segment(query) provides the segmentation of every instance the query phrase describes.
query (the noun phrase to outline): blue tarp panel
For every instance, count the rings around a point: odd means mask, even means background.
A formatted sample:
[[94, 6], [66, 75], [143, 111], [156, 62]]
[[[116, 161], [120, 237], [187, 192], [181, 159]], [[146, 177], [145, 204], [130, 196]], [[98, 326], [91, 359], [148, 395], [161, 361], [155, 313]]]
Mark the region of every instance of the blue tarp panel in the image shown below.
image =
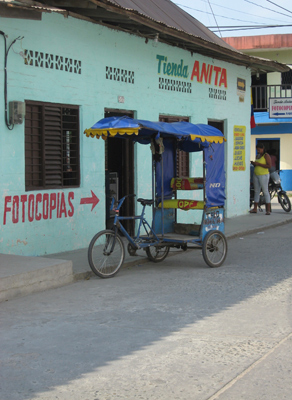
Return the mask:
[[[205, 187], [206, 199], [206, 208], [218, 206], [223, 206], [225, 201], [225, 181], [224, 158], [224, 145], [213, 143], [210, 146], [203, 149], [206, 169], [206, 183]], [[165, 199], [170, 198], [173, 193], [170, 184], [172, 178], [175, 177], [175, 170], [176, 150], [175, 141], [171, 140], [165, 139], [164, 144], [165, 149], [163, 153], [163, 175], [164, 197]], [[160, 201], [162, 189], [161, 165], [161, 161], [156, 162], [156, 182], [157, 186], [155, 192], [157, 197]]]
[[224, 145], [222, 144], [212, 143], [209, 147], [204, 149], [204, 153], [206, 165], [206, 183], [205, 187], [206, 193], [206, 204], [207, 208], [217, 206], [223, 206], [226, 198], [225, 195], [225, 181], [224, 158]]
[[156, 169], [156, 184], [157, 186], [155, 190], [157, 198], [158, 198], [160, 202], [162, 191], [162, 161], [163, 159], [163, 180], [164, 198], [170, 199], [173, 193], [171, 186], [171, 180], [176, 174], [175, 168], [176, 164], [176, 152], [175, 141], [171, 140], [164, 140], [164, 150], [162, 159], [159, 161], [156, 161], [155, 165]]

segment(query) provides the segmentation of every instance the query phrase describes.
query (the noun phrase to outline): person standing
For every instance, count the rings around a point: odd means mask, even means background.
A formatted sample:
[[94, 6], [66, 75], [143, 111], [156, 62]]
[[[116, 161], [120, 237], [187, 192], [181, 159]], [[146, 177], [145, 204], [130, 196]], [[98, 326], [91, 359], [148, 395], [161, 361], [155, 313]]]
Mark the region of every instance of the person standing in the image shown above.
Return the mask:
[[271, 211], [271, 201], [269, 192], [268, 188], [269, 180], [269, 170], [271, 167], [271, 160], [270, 156], [266, 151], [264, 146], [262, 143], [258, 143], [256, 147], [257, 152], [256, 161], [252, 161], [251, 164], [255, 167], [253, 176], [254, 192], [254, 208], [249, 213], [257, 213], [257, 209], [259, 201], [260, 195], [260, 191], [262, 190], [264, 195], [266, 207], [266, 215], [270, 215]]
[[276, 166], [277, 160], [276, 153], [274, 149], [271, 149], [270, 152], [271, 163], [271, 167], [269, 171], [271, 173], [275, 171], [276, 171]]

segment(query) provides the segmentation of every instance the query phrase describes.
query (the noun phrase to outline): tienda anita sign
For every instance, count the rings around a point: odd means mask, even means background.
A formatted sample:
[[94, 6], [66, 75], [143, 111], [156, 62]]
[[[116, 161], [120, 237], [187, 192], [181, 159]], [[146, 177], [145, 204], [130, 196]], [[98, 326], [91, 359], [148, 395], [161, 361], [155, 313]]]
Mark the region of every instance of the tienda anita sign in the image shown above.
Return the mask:
[[158, 74], [162, 74], [171, 77], [182, 78], [186, 79], [190, 77], [191, 81], [195, 80], [200, 83], [204, 83], [215, 86], [227, 88], [227, 70], [218, 66], [211, 64], [201, 63], [197, 60], [195, 60], [193, 65], [191, 75], [189, 66], [184, 64], [184, 61], [181, 59], [179, 63], [169, 61], [167, 56], [162, 55], [155, 55], [158, 62]]

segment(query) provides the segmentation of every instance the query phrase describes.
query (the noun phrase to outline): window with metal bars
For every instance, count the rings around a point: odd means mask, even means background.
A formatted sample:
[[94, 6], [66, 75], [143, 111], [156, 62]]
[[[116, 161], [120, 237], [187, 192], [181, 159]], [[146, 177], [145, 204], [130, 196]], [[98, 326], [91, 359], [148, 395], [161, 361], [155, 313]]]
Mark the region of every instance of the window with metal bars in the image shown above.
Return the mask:
[[[284, 85], [288, 85], [292, 84], [292, 69], [289, 70], [291, 71], [281, 73], [281, 84]], [[292, 86], [287, 86], [289, 87], [286, 87], [286, 89], [290, 89], [291, 87]], [[283, 88], [284, 90], [285, 88], [285, 87]], [[291, 69], [291, 66], [290, 67]]]
[[[189, 177], [189, 153], [185, 152], [181, 150], [177, 150], [176, 163], [176, 176], [179, 177]], [[165, 122], [169, 122], [169, 123], [173, 122], [184, 121], [189, 122], [189, 118], [187, 117], [167, 116], [160, 115], [159, 120]]]
[[80, 165], [79, 142], [79, 107], [70, 105], [26, 101], [25, 134], [25, 184], [26, 190], [46, 189], [76, 187], [80, 186]]

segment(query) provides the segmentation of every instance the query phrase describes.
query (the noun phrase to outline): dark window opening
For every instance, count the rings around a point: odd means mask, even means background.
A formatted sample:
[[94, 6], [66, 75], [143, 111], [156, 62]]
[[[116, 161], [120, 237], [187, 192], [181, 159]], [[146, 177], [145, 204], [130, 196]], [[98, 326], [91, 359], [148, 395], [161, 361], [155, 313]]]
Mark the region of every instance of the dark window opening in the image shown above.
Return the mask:
[[76, 187], [80, 186], [80, 165], [79, 142], [79, 106], [32, 102], [27, 101], [26, 106], [25, 129], [25, 182], [26, 190], [46, 189]]
[[[292, 68], [290, 71], [282, 73], [281, 76], [281, 84], [284, 85], [288, 85], [292, 84]], [[292, 87], [290, 86], [286, 87], [286, 89], [290, 89]]]
[[208, 121], [208, 125], [209, 125], [216, 128], [222, 132], [224, 135], [224, 121], [219, 121], [210, 120]]

